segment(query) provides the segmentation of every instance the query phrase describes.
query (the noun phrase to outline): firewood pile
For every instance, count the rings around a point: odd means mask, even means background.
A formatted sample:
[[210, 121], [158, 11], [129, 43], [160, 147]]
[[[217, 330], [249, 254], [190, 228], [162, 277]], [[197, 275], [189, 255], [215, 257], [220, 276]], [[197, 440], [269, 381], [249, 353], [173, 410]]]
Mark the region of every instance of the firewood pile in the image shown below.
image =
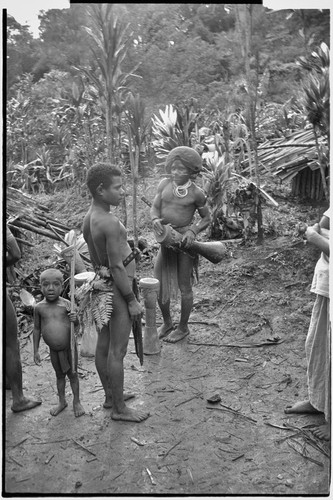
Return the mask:
[[38, 203], [30, 196], [15, 188], [7, 187], [6, 214], [6, 221], [10, 229], [13, 231], [18, 242], [30, 246], [34, 246], [28, 240], [26, 233], [28, 231], [45, 236], [57, 241], [65, 242], [64, 238], [66, 233], [71, 230], [68, 226], [54, 219], [50, 215], [50, 210], [45, 206]]

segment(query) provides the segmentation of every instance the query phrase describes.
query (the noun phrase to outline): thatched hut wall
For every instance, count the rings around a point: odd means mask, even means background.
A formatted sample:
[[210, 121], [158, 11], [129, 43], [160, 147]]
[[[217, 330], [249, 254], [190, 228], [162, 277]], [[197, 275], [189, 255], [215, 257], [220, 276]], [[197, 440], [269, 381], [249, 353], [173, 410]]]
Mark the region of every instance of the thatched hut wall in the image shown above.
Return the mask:
[[[325, 199], [325, 193], [324, 193], [320, 169], [313, 170], [309, 167], [300, 171], [292, 180], [291, 188], [293, 196], [299, 196], [303, 198], [308, 198], [315, 201], [321, 201]], [[328, 173], [326, 170], [326, 177]]]

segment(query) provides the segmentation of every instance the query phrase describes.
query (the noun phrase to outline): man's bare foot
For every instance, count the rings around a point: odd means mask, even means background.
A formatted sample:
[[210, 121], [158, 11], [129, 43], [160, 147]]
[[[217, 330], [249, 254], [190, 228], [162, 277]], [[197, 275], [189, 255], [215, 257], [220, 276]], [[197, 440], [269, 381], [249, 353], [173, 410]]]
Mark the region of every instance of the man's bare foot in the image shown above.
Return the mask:
[[[112, 408], [112, 397], [110, 398], [106, 398], [105, 403], [104, 401], [103, 407], [107, 409]], [[126, 401], [130, 399], [135, 398], [135, 394], [131, 393], [124, 393], [123, 397], [124, 399], [124, 401]]]
[[184, 331], [177, 328], [176, 330], [167, 336], [164, 340], [164, 342], [173, 343], [175, 343], [181, 340], [186, 337], [190, 333], [188, 329]]
[[330, 426], [326, 421], [325, 424], [323, 424], [319, 426], [312, 430], [312, 432], [317, 438], [328, 441], [330, 440]]
[[287, 406], [284, 411], [286, 414], [290, 414], [295, 413], [300, 414], [304, 413], [305, 414], [316, 414], [321, 413], [323, 412], [319, 412], [316, 408], [315, 409], [307, 399], [306, 401], [304, 401], [298, 402], [291, 406]]
[[14, 402], [11, 408], [13, 412], [20, 412], [28, 410], [34, 408], [42, 403], [41, 401], [37, 401], [26, 399], [28, 398], [24, 398], [20, 401], [15, 403]]
[[125, 406], [124, 410], [120, 413], [121, 412], [112, 411], [111, 416], [112, 419], [115, 420], [127, 421], [136, 422], [141, 422], [148, 418], [151, 414], [148, 412], [143, 411], [139, 410], [132, 410]]
[[53, 416], [56, 416], [68, 406], [68, 403], [66, 402], [62, 402], [64, 403], [59, 403], [59, 405], [55, 407], [50, 410], [50, 414]]
[[76, 403], [73, 402], [73, 408], [75, 417], [79, 417], [85, 414], [85, 411], [80, 402]]
[[172, 323], [168, 324], [164, 323], [162, 326], [157, 329], [158, 337], [161, 339], [165, 338], [174, 328], [173, 324]]

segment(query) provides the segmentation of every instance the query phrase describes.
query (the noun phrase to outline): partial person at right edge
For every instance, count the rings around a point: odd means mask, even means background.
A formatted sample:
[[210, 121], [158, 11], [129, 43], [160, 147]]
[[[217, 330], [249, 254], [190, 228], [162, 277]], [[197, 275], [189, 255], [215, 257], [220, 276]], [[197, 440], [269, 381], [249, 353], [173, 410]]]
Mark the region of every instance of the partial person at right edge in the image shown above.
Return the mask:
[[320, 223], [306, 228], [305, 236], [307, 241], [321, 250], [321, 255], [316, 265], [311, 288], [311, 292], [316, 293], [316, 299], [314, 304], [309, 328], [305, 344], [307, 363], [308, 395], [308, 399], [287, 407], [284, 413], [289, 414], [295, 413], [324, 414], [325, 422], [312, 430], [313, 434], [320, 439], [330, 440], [330, 404], [331, 376], [330, 372], [331, 364], [331, 358], [330, 354], [331, 342], [329, 286], [329, 233], [331, 208], [324, 213]]

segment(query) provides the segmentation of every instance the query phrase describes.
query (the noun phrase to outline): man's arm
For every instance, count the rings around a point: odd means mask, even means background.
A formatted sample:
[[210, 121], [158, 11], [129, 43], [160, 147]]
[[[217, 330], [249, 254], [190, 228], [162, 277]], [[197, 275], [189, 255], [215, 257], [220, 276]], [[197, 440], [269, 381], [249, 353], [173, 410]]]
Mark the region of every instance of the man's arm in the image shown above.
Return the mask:
[[319, 223], [320, 227], [321, 228], [326, 229], [330, 229], [330, 220], [328, 216], [323, 215]]
[[106, 239], [106, 247], [109, 265], [113, 279], [117, 287], [120, 291], [126, 303], [127, 301], [129, 313], [132, 318], [141, 315], [142, 309], [140, 304], [136, 299], [131, 286], [122, 260], [120, 228], [119, 220], [112, 216], [108, 216], [103, 222], [102, 228]]
[[150, 211], [151, 218], [154, 232], [158, 234], [158, 235], [162, 235], [164, 230], [162, 222], [161, 213], [161, 208], [162, 192], [166, 185], [170, 182], [169, 179], [163, 179], [159, 184], [157, 189], [157, 193], [153, 201]]
[[21, 257], [21, 252], [19, 247], [14, 236], [10, 230], [7, 225], [6, 234], [6, 267], [9, 267], [17, 262]]
[[196, 235], [206, 229], [209, 225], [211, 221], [211, 218], [208, 206], [205, 204], [204, 206], [199, 208], [198, 212], [201, 218], [201, 220], [196, 224], [191, 225], [191, 230], [193, 230], [194, 231]]
[[314, 224], [316, 225], [310, 226], [306, 229], [305, 236], [308, 242], [316, 247], [323, 252], [328, 256], [330, 255], [329, 243], [329, 239], [325, 236], [321, 234], [320, 233], [320, 225], [318, 224]]
[[151, 209], [150, 210], [151, 219], [152, 221], [156, 220], [161, 219], [161, 212], [160, 214], [161, 206], [161, 198], [162, 192], [165, 187], [170, 181], [166, 178], [161, 180], [157, 188], [157, 192], [154, 198]]
[[182, 243], [185, 248], [189, 248], [194, 241], [197, 235], [208, 227], [210, 223], [211, 219], [209, 209], [206, 201], [207, 197], [205, 193], [199, 187], [195, 185], [195, 199], [194, 201], [196, 209], [200, 215], [201, 219], [198, 223], [193, 223], [184, 235]]

